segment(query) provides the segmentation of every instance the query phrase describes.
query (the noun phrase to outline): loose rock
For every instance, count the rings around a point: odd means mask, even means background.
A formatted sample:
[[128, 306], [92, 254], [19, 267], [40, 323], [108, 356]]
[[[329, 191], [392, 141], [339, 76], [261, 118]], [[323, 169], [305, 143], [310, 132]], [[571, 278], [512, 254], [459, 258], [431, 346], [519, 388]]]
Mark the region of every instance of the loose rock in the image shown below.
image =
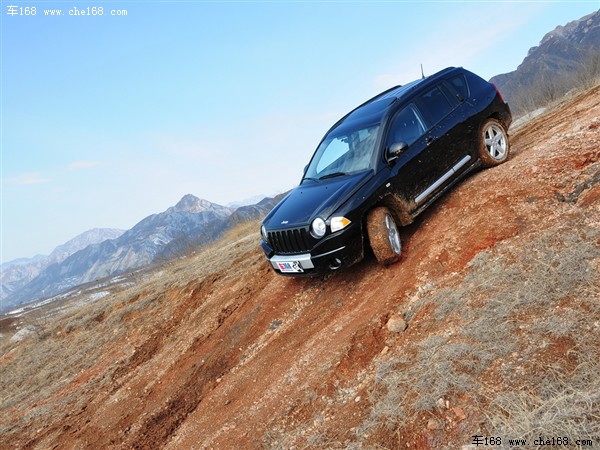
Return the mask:
[[407, 328], [407, 324], [405, 320], [397, 314], [393, 314], [390, 318], [387, 323], [387, 328], [390, 332], [397, 333], [403, 332]]

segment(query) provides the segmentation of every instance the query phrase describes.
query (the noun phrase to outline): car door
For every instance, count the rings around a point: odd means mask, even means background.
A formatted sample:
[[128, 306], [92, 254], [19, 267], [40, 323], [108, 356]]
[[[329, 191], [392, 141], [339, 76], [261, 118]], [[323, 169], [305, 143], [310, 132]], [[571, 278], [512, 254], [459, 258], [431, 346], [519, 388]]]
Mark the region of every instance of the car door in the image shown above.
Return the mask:
[[471, 94], [465, 74], [459, 74], [444, 80], [441, 86], [447, 94], [448, 98], [455, 99], [458, 103], [458, 108], [455, 113], [455, 121], [452, 131], [456, 138], [455, 141], [457, 144], [456, 148], [461, 150], [457, 155], [461, 157], [468, 154], [475, 158], [477, 157], [479, 140], [479, 129], [480, 125], [477, 119], [477, 112], [472, 103], [470, 98]]
[[424, 119], [427, 126], [427, 130], [424, 137], [426, 148], [423, 152], [422, 184], [420, 190], [414, 198], [417, 205], [423, 204], [438, 191], [453, 180], [461, 169], [468, 166], [473, 157], [468, 154], [470, 150], [462, 124], [466, 122], [460, 101], [444, 92], [448, 92], [441, 84], [431, 88], [416, 98], [415, 102]]
[[456, 117], [458, 100], [450, 101], [440, 86], [434, 86], [416, 97], [414, 101], [397, 112], [392, 119], [387, 137], [386, 148], [390, 149], [393, 144], [403, 142], [409, 145], [397, 159], [392, 168], [393, 181], [390, 188], [410, 205], [411, 212], [415, 210], [450, 180], [457, 155], [460, 153], [453, 139], [458, 138], [452, 129], [454, 123], [460, 119]]
[[390, 183], [390, 188], [392, 192], [409, 203], [418, 195], [424, 182], [423, 175], [427, 176], [426, 163], [427, 158], [425, 154], [429, 150], [425, 140], [426, 124], [415, 104], [411, 102], [395, 113], [391, 120], [387, 135], [385, 149], [390, 149], [392, 145], [403, 143], [407, 147], [396, 157], [391, 166]]

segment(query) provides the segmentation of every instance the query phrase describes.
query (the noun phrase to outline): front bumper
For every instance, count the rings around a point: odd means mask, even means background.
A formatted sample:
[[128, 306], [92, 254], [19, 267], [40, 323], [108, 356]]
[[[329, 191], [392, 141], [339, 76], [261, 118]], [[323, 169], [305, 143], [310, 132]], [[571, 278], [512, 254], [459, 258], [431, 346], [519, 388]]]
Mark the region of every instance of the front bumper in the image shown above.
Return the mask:
[[321, 239], [309, 252], [289, 254], [276, 254], [266, 241], [261, 240], [261, 246], [273, 268], [278, 274], [289, 276], [310, 276], [321, 275], [354, 264], [363, 258], [363, 237], [361, 224], [352, 224], [345, 229]]
[[282, 271], [289, 267], [297, 268], [299, 273], [303, 272], [310, 269], [314, 269], [314, 265], [312, 262], [310, 253], [306, 254], [292, 255], [276, 255], [270, 258], [270, 261], [274, 269]]

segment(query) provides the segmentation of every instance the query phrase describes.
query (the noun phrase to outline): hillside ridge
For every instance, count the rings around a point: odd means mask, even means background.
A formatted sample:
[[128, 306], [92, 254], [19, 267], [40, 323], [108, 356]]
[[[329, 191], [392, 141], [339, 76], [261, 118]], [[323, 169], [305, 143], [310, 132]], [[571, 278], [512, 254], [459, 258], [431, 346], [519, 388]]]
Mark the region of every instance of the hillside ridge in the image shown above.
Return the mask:
[[[30, 263], [11, 267], [2, 272], [2, 310], [6, 311], [26, 303], [55, 296], [79, 285], [142, 268], [169, 258], [186, 254], [211, 242], [242, 220], [255, 220], [267, 213], [274, 204], [274, 199], [266, 198], [255, 205], [244, 206], [234, 209], [222, 206], [186, 193], [177, 204], [160, 213], [149, 215], [128, 230], [110, 234], [104, 239], [84, 242], [80, 236], [57, 248], [48, 259], [37, 259]], [[82, 236], [97, 236], [96, 229], [87, 232]]]
[[532, 47], [523, 61], [514, 71], [492, 77], [489, 81], [496, 84], [513, 109], [518, 113], [527, 112], [548, 102], [559, 98], [572, 88], [591, 83], [599, 76], [598, 61], [600, 55], [600, 11], [596, 11], [579, 19], [557, 27], [543, 36], [538, 46]]

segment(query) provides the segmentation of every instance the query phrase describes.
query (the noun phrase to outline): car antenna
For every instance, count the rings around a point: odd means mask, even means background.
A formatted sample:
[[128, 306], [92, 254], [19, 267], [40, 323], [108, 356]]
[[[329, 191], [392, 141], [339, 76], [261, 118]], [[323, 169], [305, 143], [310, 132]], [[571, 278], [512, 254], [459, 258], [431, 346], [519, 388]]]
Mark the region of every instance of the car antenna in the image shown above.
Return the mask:
[[425, 77], [423, 69], [423, 64], [419, 65], [421, 66], [421, 69], [422, 79], [425, 79]]

